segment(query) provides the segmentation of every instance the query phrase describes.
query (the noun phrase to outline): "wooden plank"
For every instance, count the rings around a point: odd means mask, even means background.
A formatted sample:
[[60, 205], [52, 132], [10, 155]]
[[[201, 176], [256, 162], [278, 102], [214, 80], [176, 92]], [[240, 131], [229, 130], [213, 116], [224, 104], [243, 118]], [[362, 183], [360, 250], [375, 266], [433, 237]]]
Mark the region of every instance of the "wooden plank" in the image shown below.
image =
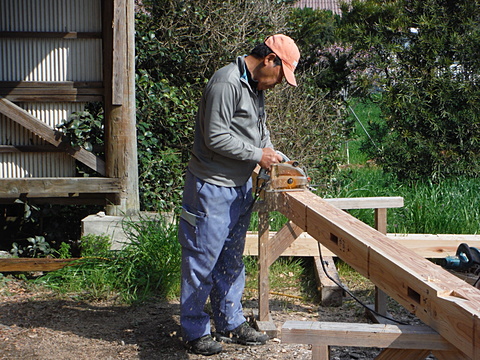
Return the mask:
[[[386, 236], [390, 239], [413, 251], [424, 258], [442, 258], [455, 255], [458, 246], [462, 243], [466, 243], [470, 246], [480, 248], [480, 235], [446, 234], [395, 234], [391, 233]], [[318, 246], [317, 242], [312, 236], [304, 232], [281, 254], [286, 256], [310, 257], [315, 253]], [[254, 231], [247, 231], [244, 255], [258, 256], [258, 233]], [[329, 256], [337, 256], [330, 250], [322, 245], [322, 254]], [[276, 232], [270, 232], [270, 238], [274, 236]]]
[[480, 312], [480, 290], [473, 287], [436, 265], [397, 243], [345, 212], [331, 205], [309, 191], [277, 193], [276, 209], [294, 221], [290, 216], [299, 217], [303, 212], [306, 231], [381, 289], [428, 325], [435, 329], [441, 335], [469, 357], [480, 356], [480, 339], [477, 330], [478, 319]]
[[[104, 206], [108, 204], [106, 198], [107, 194], [103, 193], [97, 193], [95, 194], [70, 194], [63, 196], [50, 197], [44, 193], [42, 197], [38, 196], [34, 197], [26, 197], [29, 203], [38, 205], [42, 204], [53, 205], [99, 205]], [[0, 204], [14, 204], [18, 197], [4, 198], [0, 197]]]
[[387, 234], [388, 238], [408, 248], [418, 254], [426, 258], [443, 258], [449, 256], [454, 256], [458, 247], [461, 243], [466, 243], [471, 246], [480, 248], [480, 235], [448, 234]]
[[404, 206], [404, 201], [403, 197], [361, 197], [357, 198], [328, 198], [322, 199], [335, 207], [342, 209], [377, 209], [381, 208], [385, 209], [390, 208], [398, 208]]
[[283, 343], [311, 344], [317, 346], [347, 346], [370, 347], [405, 349], [419, 349], [456, 351], [455, 347], [447, 341], [435, 331], [428, 326], [420, 325], [400, 325], [378, 324], [354, 323], [327, 322], [305, 321], [286, 321], [283, 325], [281, 331], [281, 339]]
[[389, 348], [383, 350], [374, 360], [425, 360], [426, 357], [430, 355], [431, 351], [427, 350], [420, 350], [398, 349], [393, 349]]
[[282, 228], [279, 232], [275, 233], [275, 235], [267, 240], [268, 248], [266, 254], [268, 257], [267, 262], [267, 266], [271, 266], [276, 259], [286, 250], [299, 235], [303, 233], [303, 230], [295, 224], [289, 220]]
[[13, 94], [5, 95], [4, 98], [10, 101], [15, 102], [46, 102], [50, 103], [55, 102], [100, 102], [104, 100], [103, 95], [85, 95], [81, 94], [63, 95], [58, 94], [56, 95], [44, 95], [40, 93], [36, 94], [32, 94], [16, 95]]
[[52, 271], [60, 269], [66, 266], [72, 265], [72, 261], [73, 262], [79, 259], [78, 258], [66, 259], [60, 259], [38, 258], [0, 258], [0, 272], [8, 272], [31, 271]]
[[122, 190], [118, 179], [94, 177], [82, 178], [68, 178], [27, 178], [5, 179], [0, 179], [0, 194], [4, 197], [8, 197], [17, 198], [21, 195], [33, 197], [47, 194], [52, 197], [63, 195], [85, 193], [117, 193]]
[[41, 137], [53, 145], [58, 147], [61, 146], [66, 152], [92, 169], [105, 176], [105, 162], [94, 154], [80, 147], [78, 150], [63, 142], [63, 134], [51, 128], [47, 124], [36, 118], [20, 107], [19, 106], [4, 98], [0, 98], [0, 112], [17, 123]]
[[[307, 233], [303, 231], [292, 244], [285, 249], [281, 255], [284, 256], [288, 256], [309, 257], [318, 252], [318, 242]], [[246, 237], [246, 242], [244, 251], [244, 255], [258, 256], [258, 232], [254, 231], [248, 231]], [[326, 256], [337, 256], [328, 249], [322, 245], [322, 253]], [[275, 236], [276, 232], [269, 232], [269, 238], [271, 239]]]
[[[344, 290], [337, 284], [341, 284], [341, 281], [334, 263], [333, 257], [327, 256], [314, 256], [315, 273], [320, 294], [320, 299], [322, 306], [340, 306], [342, 305]], [[322, 264], [322, 258], [326, 270], [329, 276], [336, 280], [334, 283], [324, 272]]]

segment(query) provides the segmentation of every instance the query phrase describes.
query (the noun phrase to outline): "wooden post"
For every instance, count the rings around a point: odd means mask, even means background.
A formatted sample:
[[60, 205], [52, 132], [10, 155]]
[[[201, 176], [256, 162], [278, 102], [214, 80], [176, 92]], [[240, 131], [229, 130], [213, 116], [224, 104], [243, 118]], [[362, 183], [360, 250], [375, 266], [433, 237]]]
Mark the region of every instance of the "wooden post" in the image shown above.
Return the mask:
[[269, 211], [265, 208], [258, 212], [259, 222], [258, 243], [259, 255], [258, 259], [259, 267], [258, 283], [259, 291], [259, 321], [269, 321], [269, 266], [268, 262], [269, 258], [268, 246], [269, 242]]
[[[375, 310], [379, 315], [387, 316], [387, 304], [388, 298], [387, 294], [380, 289], [375, 285]], [[387, 233], [387, 208], [375, 208], [375, 227], [380, 233], [385, 234]], [[382, 319], [385, 319], [380, 317], [375, 317], [376, 321], [383, 323]]]
[[316, 345], [312, 345], [312, 360], [329, 360], [331, 359], [330, 354], [330, 347], [327, 345], [322, 345], [318, 346]]
[[134, 58], [135, 54], [134, 25], [134, 0], [105, 0], [104, 5], [104, 71], [105, 95], [105, 131], [106, 171], [107, 177], [121, 179], [122, 191], [115, 199], [110, 199], [111, 204], [106, 207], [107, 214], [120, 216], [133, 214], [139, 211], [137, 144], [136, 131], [135, 104], [135, 65]]

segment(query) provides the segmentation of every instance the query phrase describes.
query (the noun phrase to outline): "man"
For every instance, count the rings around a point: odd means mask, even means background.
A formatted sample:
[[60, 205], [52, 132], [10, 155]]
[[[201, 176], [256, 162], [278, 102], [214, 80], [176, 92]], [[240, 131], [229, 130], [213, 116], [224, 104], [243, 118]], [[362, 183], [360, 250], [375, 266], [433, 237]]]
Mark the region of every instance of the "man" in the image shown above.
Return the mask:
[[[217, 71], [206, 86], [197, 112], [194, 144], [187, 171], [179, 230], [179, 240], [182, 246], [181, 314], [180, 319], [183, 336], [187, 349], [196, 354], [210, 355], [222, 352], [221, 340], [249, 345], [265, 344], [269, 337], [251, 328], [243, 315], [241, 301], [245, 280], [244, 265], [242, 260], [246, 233], [249, 225], [253, 198], [251, 174], [257, 164], [266, 169], [283, 159], [273, 148], [267, 128], [264, 106], [264, 90], [271, 89], [285, 78], [290, 85], [296, 86], [294, 71], [300, 57], [299, 51], [292, 38], [278, 33], [266, 39], [264, 43], [257, 45], [248, 56], [240, 56], [233, 62]], [[215, 339], [211, 336], [210, 317], [203, 309], [209, 296], [216, 332]]]

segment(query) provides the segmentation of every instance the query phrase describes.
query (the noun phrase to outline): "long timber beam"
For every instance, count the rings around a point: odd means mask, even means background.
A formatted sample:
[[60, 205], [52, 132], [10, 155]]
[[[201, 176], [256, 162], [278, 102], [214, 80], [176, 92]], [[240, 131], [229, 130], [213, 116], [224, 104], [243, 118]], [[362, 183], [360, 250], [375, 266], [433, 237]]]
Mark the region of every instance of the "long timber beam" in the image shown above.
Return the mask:
[[288, 192], [268, 193], [266, 201], [271, 205], [271, 209], [282, 213], [318, 241], [364, 276], [368, 278], [378, 287], [432, 328], [471, 359], [480, 359], [480, 290], [470, 285], [409, 249], [394, 241], [378, 231], [307, 190], [302, 192]]

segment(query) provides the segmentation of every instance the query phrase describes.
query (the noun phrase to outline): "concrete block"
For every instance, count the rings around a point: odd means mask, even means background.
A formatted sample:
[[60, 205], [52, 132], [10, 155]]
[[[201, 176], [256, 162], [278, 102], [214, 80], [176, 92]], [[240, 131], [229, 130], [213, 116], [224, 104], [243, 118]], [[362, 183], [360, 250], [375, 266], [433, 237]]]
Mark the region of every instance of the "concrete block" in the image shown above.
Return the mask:
[[112, 241], [111, 250], [121, 250], [129, 240], [124, 230], [124, 222], [140, 221], [148, 218], [152, 220], [159, 219], [165, 215], [167, 218], [167, 223], [171, 223], [173, 220], [173, 214], [162, 215], [158, 213], [149, 213], [143, 212], [139, 215], [125, 216], [115, 216], [107, 215], [103, 212], [96, 213], [98, 214], [88, 216], [82, 220], [82, 236], [89, 234], [98, 235], [105, 235], [110, 237]]

